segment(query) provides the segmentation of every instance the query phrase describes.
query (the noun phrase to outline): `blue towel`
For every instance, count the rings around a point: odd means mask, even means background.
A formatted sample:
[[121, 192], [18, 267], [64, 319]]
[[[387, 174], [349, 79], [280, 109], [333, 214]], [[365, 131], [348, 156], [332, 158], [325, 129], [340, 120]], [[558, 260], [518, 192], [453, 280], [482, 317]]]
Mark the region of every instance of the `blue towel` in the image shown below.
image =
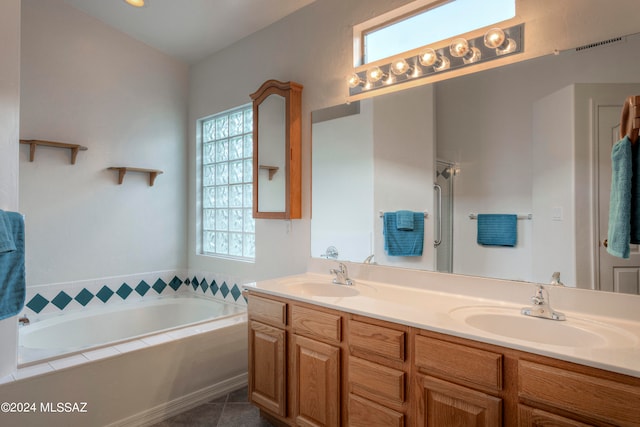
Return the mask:
[[630, 219], [630, 243], [635, 244], [640, 244], [640, 143], [631, 144], [632, 158], [632, 169], [631, 192]]
[[424, 231], [424, 213], [413, 212], [413, 230], [408, 231], [398, 230], [397, 223], [396, 213], [390, 212], [384, 213], [383, 222], [384, 246], [387, 254], [391, 256], [421, 256], [423, 251]]
[[414, 228], [414, 214], [412, 211], [402, 210], [396, 212], [396, 225], [398, 230], [407, 231], [412, 231]]
[[614, 256], [622, 258], [629, 258], [630, 251], [631, 215], [631, 198], [633, 170], [632, 153], [632, 144], [629, 138], [626, 136], [613, 146], [611, 155], [612, 165], [612, 173], [609, 212], [608, 233], [608, 243], [607, 252]]
[[22, 309], [24, 305], [26, 284], [25, 280], [24, 223], [22, 215], [14, 212], [5, 212], [0, 210], [0, 247], [8, 249], [0, 252], [0, 320], [17, 315]]
[[513, 214], [478, 214], [477, 219], [477, 243], [481, 245], [490, 246], [516, 246], [517, 240], [517, 215]]

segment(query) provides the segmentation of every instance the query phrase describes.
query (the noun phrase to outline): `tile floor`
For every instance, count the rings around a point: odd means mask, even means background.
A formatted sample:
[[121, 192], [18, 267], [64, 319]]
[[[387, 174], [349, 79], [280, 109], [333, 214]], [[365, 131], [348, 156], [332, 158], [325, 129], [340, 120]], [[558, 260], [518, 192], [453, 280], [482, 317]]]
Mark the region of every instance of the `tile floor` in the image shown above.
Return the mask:
[[273, 425], [260, 417], [258, 409], [248, 402], [247, 391], [247, 386], [227, 395], [211, 401], [157, 424], [153, 427], [269, 427]]

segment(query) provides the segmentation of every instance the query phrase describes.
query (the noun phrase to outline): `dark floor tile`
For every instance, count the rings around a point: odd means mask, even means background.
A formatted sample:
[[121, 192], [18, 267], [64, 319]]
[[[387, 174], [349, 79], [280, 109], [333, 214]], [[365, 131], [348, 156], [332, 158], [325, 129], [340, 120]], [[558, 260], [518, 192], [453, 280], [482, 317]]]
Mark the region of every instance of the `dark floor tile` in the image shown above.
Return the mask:
[[219, 397], [211, 400], [212, 401], [206, 402], [209, 404], [222, 404], [226, 403], [227, 400], [229, 395], [227, 394], [224, 395]]
[[248, 387], [244, 387], [230, 393], [229, 393], [227, 402], [237, 402], [248, 403]]
[[219, 421], [218, 427], [272, 427], [272, 424], [260, 417], [258, 408], [248, 403], [226, 403], [223, 413]]
[[225, 404], [204, 404], [185, 412], [177, 415], [154, 426], [155, 427], [217, 427], [223, 411]]

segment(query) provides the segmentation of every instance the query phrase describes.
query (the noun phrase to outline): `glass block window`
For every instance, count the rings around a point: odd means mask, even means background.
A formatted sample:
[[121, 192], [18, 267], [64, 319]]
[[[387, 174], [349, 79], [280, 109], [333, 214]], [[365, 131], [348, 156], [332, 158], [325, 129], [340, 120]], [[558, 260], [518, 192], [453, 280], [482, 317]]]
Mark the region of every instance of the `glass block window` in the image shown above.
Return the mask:
[[253, 148], [253, 113], [251, 103], [240, 107], [200, 120], [202, 159], [201, 167], [202, 173], [202, 254], [215, 255], [251, 260], [255, 259], [255, 224], [252, 214], [253, 192], [253, 172], [252, 168]]

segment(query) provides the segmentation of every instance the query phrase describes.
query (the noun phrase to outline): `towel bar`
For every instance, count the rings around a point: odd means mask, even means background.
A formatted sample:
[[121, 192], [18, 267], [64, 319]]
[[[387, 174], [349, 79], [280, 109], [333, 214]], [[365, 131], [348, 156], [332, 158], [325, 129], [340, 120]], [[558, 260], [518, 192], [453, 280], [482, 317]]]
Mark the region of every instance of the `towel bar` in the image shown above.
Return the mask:
[[[529, 214], [521, 214], [517, 215], [517, 219], [527, 220], [531, 220], [533, 216], [530, 212]], [[469, 214], [469, 219], [473, 220], [477, 219], [478, 214], [472, 213]]]
[[[380, 218], [384, 217], [384, 213], [386, 212], [383, 211], [379, 211], [379, 216]], [[427, 218], [428, 218], [428, 212], [426, 211], [422, 212], [424, 213], [424, 217]]]

